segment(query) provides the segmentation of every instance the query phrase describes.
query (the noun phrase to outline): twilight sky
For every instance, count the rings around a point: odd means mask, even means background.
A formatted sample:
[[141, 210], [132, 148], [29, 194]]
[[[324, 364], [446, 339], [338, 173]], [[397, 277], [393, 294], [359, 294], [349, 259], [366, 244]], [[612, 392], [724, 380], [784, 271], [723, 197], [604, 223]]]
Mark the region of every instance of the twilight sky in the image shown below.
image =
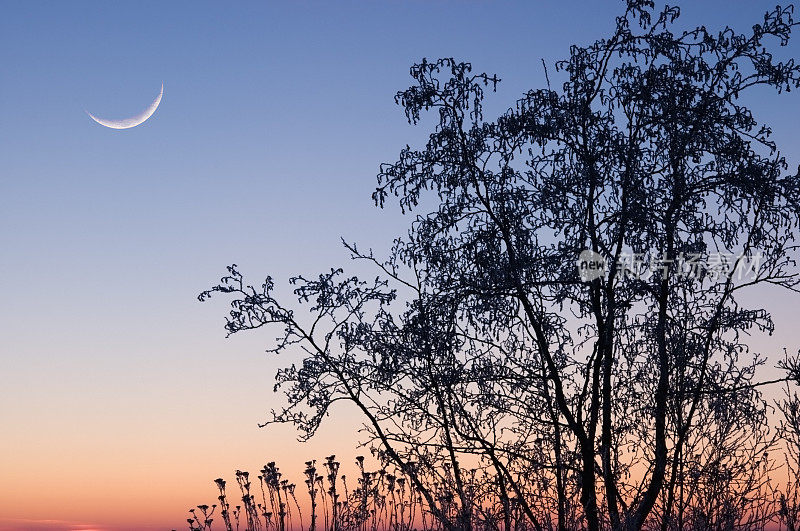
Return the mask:
[[[419, 144], [427, 131], [409, 126], [391, 97], [409, 84], [408, 66], [424, 57], [453, 56], [504, 80], [487, 102], [487, 119], [509, 107], [525, 90], [545, 83], [540, 58], [551, 64], [566, 55], [570, 43], [587, 43], [608, 33], [622, 1], [455, 2], [451, 1], [213, 3], [209, 2], [29, 2], [1, 0], [0, 13], [0, 293], [0, 529], [184, 529], [186, 508], [215, 501], [212, 480], [241, 468], [253, 472], [272, 459], [297, 483], [303, 461], [335, 453], [348, 462], [355, 456], [356, 423], [345, 410], [309, 444], [298, 444], [291, 429], [258, 429], [275, 398], [271, 391], [275, 368], [284, 364], [261, 353], [274, 334], [250, 334], [226, 340], [222, 328], [226, 304], [220, 300], [201, 306], [195, 299], [235, 261], [253, 281], [270, 272], [282, 286], [292, 273], [314, 273], [348, 261], [338, 242], [340, 235], [382, 251], [407, 222], [394, 207], [379, 212], [369, 200], [379, 163], [392, 160], [405, 143]], [[713, 1], [684, 5], [683, 24], [748, 28], [776, 1]], [[757, 117], [773, 126], [775, 137], [793, 166], [800, 162], [796, 132], [800, 119], [797, 93], [750, 100]], [[796, 325], [797, 296], [764, 292], [776, 314], [777, 334], [754, 341], [766, 354], [800, 343]], [[163, 81], [165, 94], [156, 115], [139, 127], [121, 132], [98, 126], [83, 111], [111, 119], [137, 115], [153, 100]], [[779, 53], [800, 56], [800, 38]]]

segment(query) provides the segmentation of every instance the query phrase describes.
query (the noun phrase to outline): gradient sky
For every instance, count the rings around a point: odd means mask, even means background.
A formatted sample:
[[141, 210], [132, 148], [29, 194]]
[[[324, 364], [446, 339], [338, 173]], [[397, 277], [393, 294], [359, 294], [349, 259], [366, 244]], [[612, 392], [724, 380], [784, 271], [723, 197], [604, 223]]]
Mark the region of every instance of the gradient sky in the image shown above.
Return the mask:
[[[565, 56], [571, 42], [587, 43], [608, 33], [621, 1], [512, 2], [450, 1], [236, 3], [180, 2], [1, 2], [0, 10], [0, 364], [0, 529], [183, 529], [188, 507], [214, 501], [213, 479], [275, 460], [298, 483], [303, 461], [336, 453], [345, 460], [354, 458], [355, 421], [345, 412], [308, 444], [296, 443], [292, 430], [257, 428], [276, 399], [271, 391], [274, 369], [283, 364], [261, 353], [273, 334], [252, 334], [224, 340], [225, 302], [200, 305], [195, 298], [235, 262], [255, 281], [268, 272], [281, 284], [293, 273], [313, 273], [347, 261], [338, 242], [340, 235], [383, 251], [408, 222], [393, 208], [379, 212], [369, 201], [379, 163], [392, 160], [403, 145], [419, 143], [426, 130], [409, 126], [391, 97], [409, 84], [408, 66], [424, 57], [453, 56], [504, 79], [488, 103], [488, 118], [510, 106], [527, 89], [544, 85], [540, 58], [552, 62]], [[717, 1], [684, 6], [684, 23], [749, 27], [776, 1]], [[770, 124], [792, 165], [800, 161], [796, 132], [800, 116], [798, 95], [771, 96], [751, 102], [759, 117]], [[796, 325], [797, 297], [764, 292], [776, 311], [778, 334], [757, 341], [767, 354], [800, 343]], [[152, 101], [163, 81], [165, 97], [151, 120], [132, 130], [116, 131], [94, 124], [84, 110], [109, 119], [136, 115]], [[800, 56], [800, 37], [780, 53]]]

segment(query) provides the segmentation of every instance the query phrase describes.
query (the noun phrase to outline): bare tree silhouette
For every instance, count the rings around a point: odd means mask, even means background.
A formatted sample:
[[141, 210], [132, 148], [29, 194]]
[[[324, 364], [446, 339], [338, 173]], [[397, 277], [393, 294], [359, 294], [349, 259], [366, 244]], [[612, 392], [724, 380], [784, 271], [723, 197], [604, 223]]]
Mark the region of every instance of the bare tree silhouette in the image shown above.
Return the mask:
[[[385, 260], [345, 242], [353, 258], [370, 262], [379, 276], [368, 282], [334, 269], [315, 278], [293, 277], [294, 291], [310, 318], [275, 297], [271, 277], [258, 287], [248, 286], [236, 266], [200, 300], [216, 293], [233, 295], [228, 334], [274, 325], [284, 332], [272, 352], [304, 352], [305, 359], [278, 372], [277, 384], [289, 401], [270, 422], [294, 424], [305, 438], [312, 437], [334, 402], [347, 401], [361, 411], [371, 446], [407, 480], [429, 513], [443, 529], [762, 529], [770, 520], [797, 529], [798, 487], [796, 481], [777, 495], [770, 480], [782, 447], [795, 478], [798, 470], [798, 404], [791, 390], [781, 407], [786, 419], [782, 428], [772, 425], [762, 385], [798, 382], [797, 358], [784, 360], [785, 378], [758, 381], [758, 368], [769, 360], [747, 344], [750, 332], [774, 330], [768, 308], [745, 308], [739, 295], [768, 286], [797, 290], [795, 238], [800, 220], [800, 177], [789, 170], [771, 135], [739, 98], [757, 87], [786, 91], [800, 87], [800, 66], [776, 60], [767, 46], [786, 44], [795, 25], [792, 6], [771, 10], [748, 33], [674, 30], [679, 8], [656, 10], [649, 0], [629, 0], [611, 36], [587, 46], [574, 46], [552, 73], [563, 80], [559, 87], [531, 90], [495, 121], [484, 120], [481, 101], [500, 80], [449, 58], [412, 66], [413, 85], [395, 96], [412, 124], [429, 112], [439, 120], [423, 148], [404, 148], [396, 162], [382, 165], [373, 198], [379, 206], [395, 198], [406, 213], [434, 204], [416, 217]], [[576, 263], [584, 250], [608, 261], [606, 274], [581, 278]], [[332, 521], [342, 522], [334, 489]]]

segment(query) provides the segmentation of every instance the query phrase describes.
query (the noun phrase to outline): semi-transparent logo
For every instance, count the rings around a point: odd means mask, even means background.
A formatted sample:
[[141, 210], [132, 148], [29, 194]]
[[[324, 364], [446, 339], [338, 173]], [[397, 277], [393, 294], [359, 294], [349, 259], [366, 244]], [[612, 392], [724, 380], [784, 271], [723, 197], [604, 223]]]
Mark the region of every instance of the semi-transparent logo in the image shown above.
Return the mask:
[[670, 276], [688, 278], [716, 280], [729, 277], [735, 280], [752, 279], [757, 278], [762, 259], [761, 253], [740, 254], [719, 252], [705, 254], [695, 253], [681, 253], [674, 257], [640, 253], [621, 253], [616, 262], [612, 265], [607, 258], [590, 250], [583, 250], [577, 261], [578, 274], [582, 282], [589, 282], [606, 276], [613, 266], [616, 277], [621, 279], [630, 278], [646, 280], [658, 272], [661, 277]]
[[589, 282], [602, 277], [607, 273], [607, 260], [602, 255], [590, 250], [585, 250], [580, 253], [577, 263], [579, 275], [583, 282]]

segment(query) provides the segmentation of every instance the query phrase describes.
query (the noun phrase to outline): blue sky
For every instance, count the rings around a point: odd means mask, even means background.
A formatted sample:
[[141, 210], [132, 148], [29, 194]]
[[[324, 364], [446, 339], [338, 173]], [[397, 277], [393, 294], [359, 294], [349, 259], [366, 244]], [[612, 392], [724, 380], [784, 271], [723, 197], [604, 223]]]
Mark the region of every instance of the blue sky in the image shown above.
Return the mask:
[[[225, 3], [219, 2], [0, 2], [0, 287], [3, 303], [0, 307], [0, 421], [12, 435], [0, 439], [0, 468], [21, 498], [37, 488], [11, 460], [33, 447], [41, 458], [27, 464], [32, 475], [51, 473], [64, 455], [72, 456], [93, 479], [115, 463], [114, 449], [130, 454], [135, 467], [177, 462], [173, 479], [192, 493], [197, 479], [211, 496], [210, 480], [247, 462], [262, 460], [262, 450], [287, 434], [271, 435], [254, 427], [269, 407], [271, 377], [277, 363], [260, 354], [271, 335], [224, 341], [221, 327], [225, 305], [199, 305], [194, 298], [235, 261], [254, 279], [269, 272], [280, 282], [295, 272], [312, 273], [347, 261], [337, 239], [342, 236], [383, 250], [408, 222], [394, 208], [379, 212], [369, 200], [379, 163], [392, 160], [404, 145], [423, 141], [426, 129], [409, 127], [392, 97], [409, 84], [408, 66], [424, 57], [454, 56], [503, 79], [497, 94], [489, 97], [487, 118], [505, 110], [527, 89], [544, 85], [541, 57], [549, 63], [566, 56], [570, 43], [587, 43], [608, 33], [621, 2], [505, 2], [469, 1]], [[714, 0], [685, 6], [684, 23], [747, 28], [775, 3]], [[753, 100], [757, 115], [772, 126], [791, 163], [797, 164], [798, 97], [793, 94]], [[163, 81], [164, 98], [154, 117], [138, 128], [116, 132], [93, 123], [84, 111], [111, 119], [137, 114], [152, 101]], [[209, 419], [217, 438], [177, 458], [166, 452], [194, 428], [198, 416]], [[0, 513], [26, 519], [32, 513], [17, 498], [2, 495]], [[794, 299], [779, 296], [778, 325], [792, 323]], [[793, 337], [784, 334], [763, 344], [777, 347]], [[199, 470], [190, 467], [190, 458], [215, 463]], [[800, 39], [780, 53], [799, 55]], [[350, 434], [331, 434], [346, 449]], [[317, 457], [313, 445], [298, 458]], [[151, 445], [135, 438], [150, 433]]]

